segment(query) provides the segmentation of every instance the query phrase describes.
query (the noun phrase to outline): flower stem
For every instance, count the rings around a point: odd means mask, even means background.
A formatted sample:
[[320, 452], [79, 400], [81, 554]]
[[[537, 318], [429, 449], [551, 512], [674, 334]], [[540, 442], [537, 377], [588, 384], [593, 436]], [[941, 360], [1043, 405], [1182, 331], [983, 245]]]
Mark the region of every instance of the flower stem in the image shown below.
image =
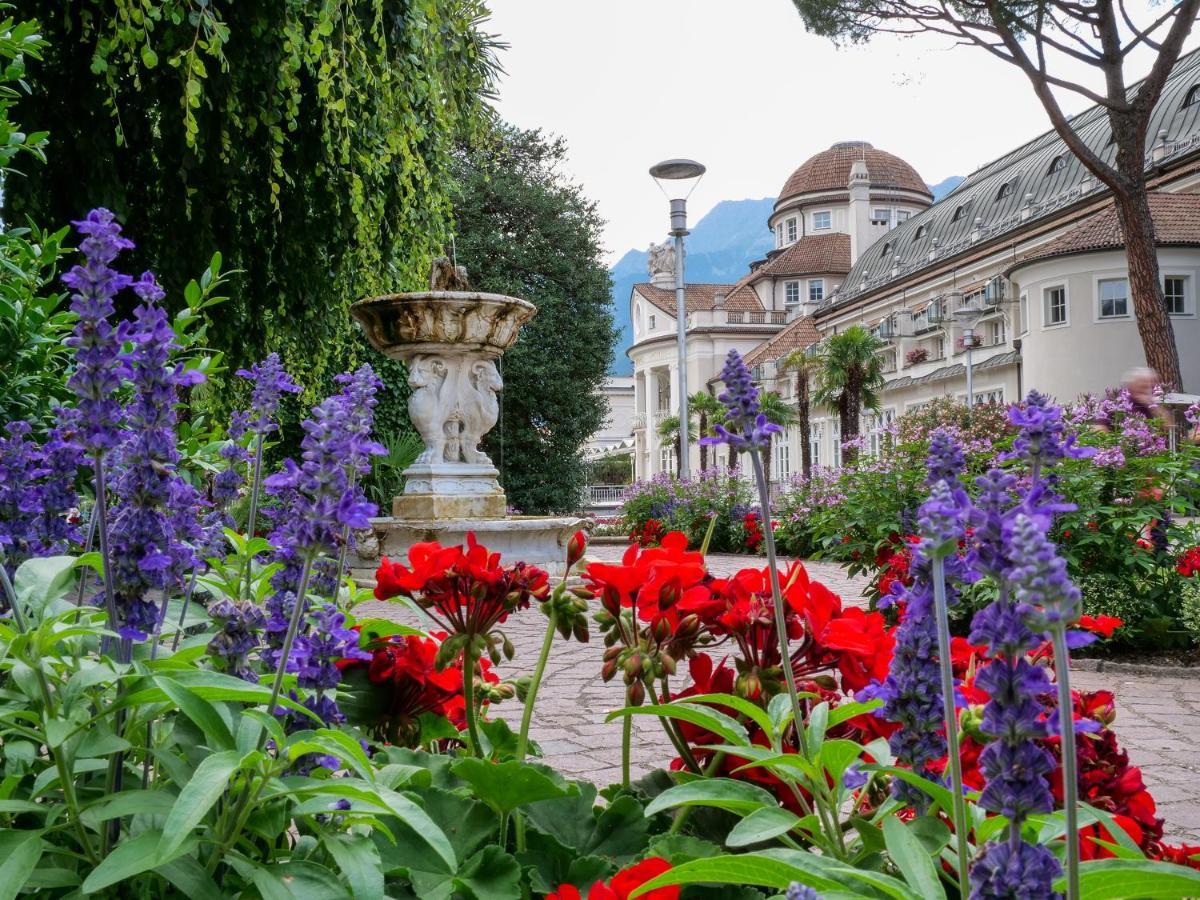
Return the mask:
[[625, 716], [622, 725], [622, 788], [626, 791], [631, 791], [631, 749], [632, 727], [632, 716]]
[[555, 609], [551, 600], [548, 615], [548, 622], [539, 655], [526, 696], [516, 751], [517, 761], [523, 761], [526, 755], [528, 742], [528, 735], [538, 691], [542, 680], [555, 633], [556, 621]]
[[[307, 605], [307, 590], [312, 568], [314, 553], [310, 550], [304, 556], [293, 610], [278, 660], [278, 666], [273, 683], [271, 697], [268, 707], [268, 713], [274, 716], [292, 647]], [[256, 749], [263, 750], [267, 737], [267, 732], [264, 728], [259, 735]]]
[[[109, 547], [109, 536], [107, 522], [106, 477], [102, 452], [95, 452], [92, 457], [94, 474], [95, 504], [93, 514], [96, 518], [102, 565], [105, 606], [109, 619], [109, 629], [114, 632], [119, 631], [120, 625], [116, 603]], [[105, 644], [111, 639], [105, 638]]]
[[[264, 439], [263, 435], [260, 431], [256, 437], [254, 459], [254, 467], [250, 493], [246, 535], [248, 540], [253, 540], [255, 533], [259, 493], [261, 485]], [[246, 589], [246, 599], [252, 599], [251, 594], [253, 556], [249, 556], [246, 561], [245, 585]]]
[[793, 720], [801, 753], [807, 759], [808, 753], [803, 714], [794, 673], [791, 664], [790, 648], [787, 634], [786, 613], [778, 576], [776, 551], [773, 532], [769, 525], [769, 490], [763, 469], [760, 455], [752, 452], [750, 456], [758, 491], [762, 518], [768, 525], [764, 530], [769, 577], [773, 600], [775, 624], [785, 679], [793, 713]]
[[948, 767], [950, 772], [954, 827], [957, 837], [957, 868], [961, 897], [968, 897], [969, 890], [968, 832], [958, 731], [958, 719], [953, 675], [944, 560], [942, 556], [935, 556], [932, 561], [936, 624], [943, 705], [946, 733]]
[[1066, 641], [1065, 625], [1060, 621], [1051, 630], [1055, 659], [1055, 667], [1061, 737], [1061, 748], [1063, 771], [1063, 802], [1066, 821], [1067, 852], [1066, 856], [1067, 900], [1077, 900], [1081, 897], [1079, 868], [1080, 852], [1078, 817], [1078, 775], [1074, 723], [1073, 700], [1069, 679], [1069, 651]]
[[[92, 514], [89, 518], [88, 532], [83, 549], [85, 555], [91, 552], [95, 539], [97, 528], [97, 516], [95, 507], [93, 506]], [[79, 607], [82, 606], [85, 592], [88, 581], [88, 573], [85, 566], [80, 573], [75, 606]]]
[[463, 649], [463, 685], [464, 709], [471, 751], [473, 756], [481, 758], [483, 754], [477, 726], [474, 683], [475, 656], [473, 639], [468, 639]]
[[183, 601], [181, 612], [175, 635], [173, 636], [171, 648], [172, 653], [176, 652], [180, 642], [184, 629], [184, 624], [197, 581], [198, 573], [198, 569], [194, 569], [192, 573]]

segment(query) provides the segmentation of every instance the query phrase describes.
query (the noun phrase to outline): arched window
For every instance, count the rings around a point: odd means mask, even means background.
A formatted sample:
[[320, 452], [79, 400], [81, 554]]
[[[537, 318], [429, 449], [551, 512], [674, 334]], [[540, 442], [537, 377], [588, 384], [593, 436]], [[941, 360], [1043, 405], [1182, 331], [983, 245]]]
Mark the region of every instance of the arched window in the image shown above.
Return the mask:
[[1048, 168], [1047, 175], [1050, 175], [1058, 172], [1065, 168], [1066, 164], [1065, 156], [1059, 155], [1053, 158]]
[[1012, 182], [1007, 182], [1002, 184], [997, 192], [996, 201], [999, 201], [1011, 195], [1012, 193]]
[[963, 205], [959, 205], [955, 210], [952, 217], [952, 222], [957, 222], [964, 216], [965, 212], [965, 204]]
[[927, 226], [923, 224], [917, 228], [914, 237], [914, 241], [919, 240], [925, 236], [927, 232]]
[[1186, 108], [1194, 105], [1200, 102], [1200, 84], [1196, 84], [1190, 88], [1185, 96], [1182, 108]]
[[885, 242], [880, 257], [882, 259], [886, 259], [892, 246], [890, 242]]

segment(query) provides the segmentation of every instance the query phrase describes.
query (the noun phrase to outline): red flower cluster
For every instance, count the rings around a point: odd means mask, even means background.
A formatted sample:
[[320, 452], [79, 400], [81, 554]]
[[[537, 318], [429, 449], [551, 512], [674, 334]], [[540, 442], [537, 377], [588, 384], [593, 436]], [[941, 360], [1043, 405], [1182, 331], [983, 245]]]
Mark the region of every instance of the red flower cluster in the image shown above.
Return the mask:
[[[546, 896], [545, 900], [627, 900], [635, 889], [671, 869], [670, 863], [659, 857], [650, 857], [620, 871], [606, 882], [597, 882], [590, 887], [586, 895], [573, 885], [562, 885]], [[640, 896], [649, 900], [677, 900], [681, 891], [677, 885], [650, 890]]]
[[764, 537], [760, 522], [760, 518], [758, 512], [748, 512], [743, 519], [742, 525], [745, 536], [745, 548], [748, 552], [757, 553], [762, 544]]
[[640, 526], [635, 526], [629, 536], [631, 542], [643, 547], [655, 546], [660, 543], [663, 535], [663, 526], [657, 519], [649, 519]]
[[[440, 642], [446, 635], [438, 631], [430, 638], [414, 635], [392, 635], [371, 640], [363, 648], [372, 654], [371, 660], [343, 660], [337, 663], [353, 693], [357, 675], [365, 675], [366, 681], [362, 688], [364, 703], [347, 705], [347, 716], [386, 743], [412, 745], [419, 736], [418, 717], [428, 713], [443, 716], [460, 729], [465, 726], [465, 708], [462, 694], [463, 674], [461, 656], [440, 670], [436, 664]], [[490, 663], [485, 659], [479, 662], [481, 678], [485, 684], [496, 684], [500, 680], [490, 669]]]
[[435, 542], [417, 543], [408, 550], [410, 568], [384, 558], [377, 570], [375, 596], [381, 600], [399, 596], [412, 598], [452, 634], [486, 635], [516, 609], [528, 607], [531, 599], [545, 600], [549, 593], [549, 575], [542, 570], [521, 562], [505, 567], [500, 566], [500, 553], [491, 553], [469, 532], [465, 549], [459, 546], [443, 547]]
[[880, 546], [876, 553], [875, 562], [876, 568], [880, 570], [876, 584], [876, 590], [879, 597], [891, 595], [894, 585], [899, 584], [906, 587], [912, 585], [912, 576], [910, 571], [912, 560], [912, 546], [921, 540], [918, 536], [910, 535], [900, 539], [898, 534], [893, 533], [889, 538], [888, 542]]
[[1191, 548], [1181, 555], [1176, 566], [1176, 571], [1184, 577], [1192, 577], [1200, 574], [1200, 546], [1196, 546]]

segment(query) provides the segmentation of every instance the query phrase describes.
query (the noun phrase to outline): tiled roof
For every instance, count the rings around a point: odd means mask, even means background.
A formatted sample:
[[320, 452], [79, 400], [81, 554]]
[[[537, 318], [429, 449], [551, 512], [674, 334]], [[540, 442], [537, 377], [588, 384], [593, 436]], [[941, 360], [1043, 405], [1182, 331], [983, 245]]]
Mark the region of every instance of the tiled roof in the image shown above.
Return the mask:
[[865, 159], [872, 189], [900, 189], [914, 191], [932, 197], [927, 186], [912, 166], [892, 154], [874, 148], [868, 143], [859, 140], [838, 143], [808, 159], [795, 170], [780, 191], [776, 205], [801, 194], [829, 190], [846, 190], [852, 165], [856, 160]]
[[[1108, 191], [1075, 159], [1055, 130], [1050, 130], [981, 167], [941, 200], [886, 233], [859, 255], [838, 293], [827, 296], [826, 305], [830, 308], [866, 292], [885, 291], [974, 247], [977, 241], [994, 240], [1049, 221], [1069, 206]], [[1200, 103], [1184, 104], [1191, 87], [1200, 82], [1200, 49], [1182, 56], [1175, 65], [1152, 114], [1146, 136], [1147, 168], [1153, 164], [1151, 151], [1164, 130], [1172, 143], [1167, 147], [1170, 156], [1188, 154], [1200, 146]], [[1106, 162], [1112, 163], [1116, 156], [1106, 109], [1095, 105], [1070, 119], [1073, 130]], [[1138, 83], [1128, 87], [1129, 95], [1138, 91]]]
[[[688, 313], [716, 309], [716, 296], [722, 293], [726, 294], [725, 308], [741, 310], [763, 310], [762, 305], [753, 289], [735, 290], [742, 282], [733, 285], [727, 284], [689, 283], [685, 287], [685, 308]], [[648, 283], [637, 283], [632, 288], [656, 307], [671, 315], [676, 314], [676, 302], [674, 288], [661, 288]]]
[[749, 352], [744, 358], [746, 365], [752, 367], [760, 363], [785, 357], [793, 351], [805, 348], [819, 341], [821, 337], [812, 318], [808, 316], [801, 316], [790, 323], [778, 333]]
[[756, 274], [766, 276], [785, 276], [819, 274], [846, 274], [851, 268], [850, 235], [841, 233], [821, 235], [808, 235], [793, 243], [758, 269]]
[[[1109, 205], [1021, 259], [1019, 265], [1041, 259], [1089, 251], [1124, 248], [1124, 240], [1115, 205]], [[1148, 196], [1154, 226], [1156, 242], [1160, 245], [1200, 245], [1200, 195], [1151, 192]]]

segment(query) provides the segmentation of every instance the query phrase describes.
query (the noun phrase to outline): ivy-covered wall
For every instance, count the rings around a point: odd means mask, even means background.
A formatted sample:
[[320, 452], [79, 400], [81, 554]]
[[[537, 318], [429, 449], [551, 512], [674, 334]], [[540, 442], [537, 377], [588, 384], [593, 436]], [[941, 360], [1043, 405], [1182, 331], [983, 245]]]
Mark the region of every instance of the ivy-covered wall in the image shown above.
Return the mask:
[[[494, 47], [481, 29], [487, 10], [478, 0], [75, 0], [27, 0], [21, 13], [37, 17], [49, 45], [30, 73], [39, 121], [52, 131], [48, 163], [6, 183], [4, 220], [63, 224], [99, 204], [113, 209], [137, 244], [137, 261], [156, 270], [167, 287], [180, 289], [219, 249], [235, 274], [228, 288], [233, 299], [215, 312], [211, 339], [234, 369], [277, 349], [313, 400], [337, 371], [361, 359], [380, 360], [360, 338], [346, 311], [352, 300], [380, 292], [415, 288], [427, 279], [429, 258], [442, 250], [450, 215], [451, 152], [456, 140], [473, 134], [488, 114], [481, 98], [490, 90], [495, 69]], [[224, 392], [209, 401], [221, 413], [240, 399]], [[225, 379], [226, 391], [246, 390], [242, 379]], [[381, 414], [404, 424], [401, 408]], [[396, 365], [385, 366], [390, 381], [400, 378]]]

